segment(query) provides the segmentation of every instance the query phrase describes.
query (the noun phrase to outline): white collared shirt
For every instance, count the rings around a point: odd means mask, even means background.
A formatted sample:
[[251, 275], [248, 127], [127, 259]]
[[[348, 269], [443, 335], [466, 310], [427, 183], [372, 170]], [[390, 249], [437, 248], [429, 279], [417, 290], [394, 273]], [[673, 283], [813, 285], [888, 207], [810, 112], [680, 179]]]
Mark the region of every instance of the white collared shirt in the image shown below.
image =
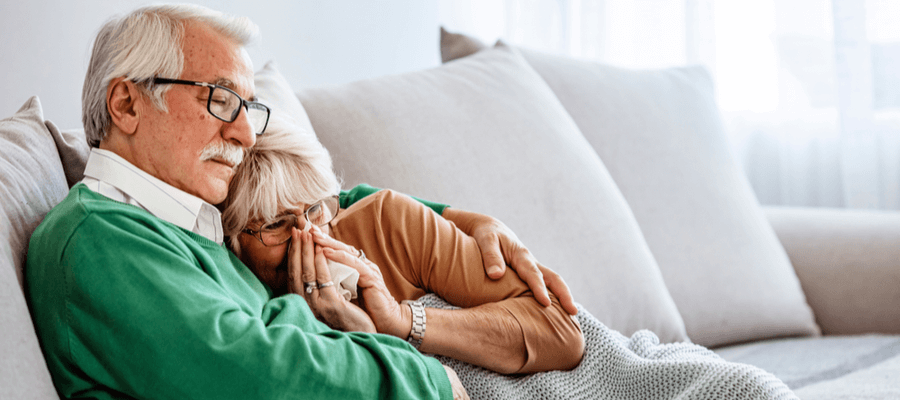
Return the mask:
[[113, 152], [92, 147], [85, 169], [83, 183], [91, 190], [111, 199], [140, 207], [157, 217], [185, 229], [201, 235], [219, 244], [223, 244], [224, 236], [221, 221], [221, 213], [212, 205], [199, 198], [174, 187], [140, 169]]

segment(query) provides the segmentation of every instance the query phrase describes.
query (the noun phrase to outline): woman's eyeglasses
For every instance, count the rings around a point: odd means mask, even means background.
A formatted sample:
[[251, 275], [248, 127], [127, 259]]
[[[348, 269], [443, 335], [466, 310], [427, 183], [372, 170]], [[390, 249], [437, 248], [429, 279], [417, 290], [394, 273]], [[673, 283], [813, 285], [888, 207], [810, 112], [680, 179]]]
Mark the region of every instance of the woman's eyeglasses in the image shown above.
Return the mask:
[[[288, 213], [274, 220], [264, 224], [256, 230], [248, 228], [242, 230], [242, 232], [253, 236], [266, 246], [276, 246], [284, 243], [291, 239], [291, 229], [296, 226], [300, 216], [293, 213]], [[319, 201], [305, 209], [302, 215], [303, 218], [310, 223], [319, 226], [323, 226], [331, 222], [338, 212], [339, 208], [339, 196], [331, 196]]]

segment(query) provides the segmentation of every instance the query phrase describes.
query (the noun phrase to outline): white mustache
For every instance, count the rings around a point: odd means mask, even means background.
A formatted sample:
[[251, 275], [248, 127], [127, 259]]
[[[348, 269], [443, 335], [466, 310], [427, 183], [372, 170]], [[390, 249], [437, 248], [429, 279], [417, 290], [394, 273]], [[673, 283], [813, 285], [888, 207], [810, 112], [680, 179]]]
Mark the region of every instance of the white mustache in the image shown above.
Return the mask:
[[232, 167], [237, 167], [242, 161], [244, 154], [244, 150], [242, 147], [226, 142], [219, 142], [207, 145], [203, 150], [200, 157], [201, 161], [214, 160], [212, 159], [224, 161], [232, 165]]

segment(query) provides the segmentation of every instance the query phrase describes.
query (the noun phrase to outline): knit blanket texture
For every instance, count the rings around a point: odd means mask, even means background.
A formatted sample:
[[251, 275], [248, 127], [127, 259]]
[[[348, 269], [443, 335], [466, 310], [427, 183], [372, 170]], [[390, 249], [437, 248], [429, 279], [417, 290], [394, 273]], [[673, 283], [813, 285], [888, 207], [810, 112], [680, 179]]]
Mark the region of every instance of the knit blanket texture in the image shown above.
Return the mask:
[[[585, 351], [581, 364], [570, 371], [553, 371], [517, 376], [504, 375], [448, 357], [431, 355], [455, 370], [471, 399], [533, 399], [537, 400], [606, 399], [626, 400], [671, 399], [698, 400], [729, 399], [740, 400], [797, 399], [796, 395], [777, 377], [759, 368], [746, 364], [728, 362], [704, 347], [689, 343], [660, 344], [657, 335], [645, 330], [636, 332], [629, 338], [607, 327], [585, 310], [582, 306], [578, 305], [579, 312], [576, 316], [584, 335]], [[457, 309], [433, 293], [420, 298], [427, 308]]]

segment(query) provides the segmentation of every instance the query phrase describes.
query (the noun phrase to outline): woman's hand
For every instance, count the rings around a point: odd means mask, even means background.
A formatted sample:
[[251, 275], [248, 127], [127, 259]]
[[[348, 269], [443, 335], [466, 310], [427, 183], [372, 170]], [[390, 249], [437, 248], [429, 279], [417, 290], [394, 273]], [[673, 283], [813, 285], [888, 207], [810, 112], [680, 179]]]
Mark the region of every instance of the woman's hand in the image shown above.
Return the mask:
[[361, 257], [362, 253], [358, 250], [316, 230], [313, 233], [317, 245], [324, 248], [324, 254], [326, 258], [346, 265], [357, 270], [361, 274], [357, 283], [360, 296], [360, 304], [372, 319], [378, 332], [392, 335], [405, 340], [409, 335], [412, 323], [412, 316], [409, 307], [400, 305], [389, 292], [384, 282], [383, 276], [378, 266], [368, 259]]
[[548, 294], [548, 289], [554, 293], [562, 306], [569, 314], [576, 315], [578, 311], [571, 293], [563, 278], [554, 271], [538, 262], [510, 228], [497, 219], [487, 215], [447, 207], [442, 215], [446, 219], [452, 222], [465, 233], [474, 238], [481, 251], [486, 274], [492, 279], [499, 279], [505, 274], [507, 262], [529, 287], [534, 294], [537, 301], [545, 307], [551, 306], [551, 300]]
[[302, 232], [295, 228], [292, 231], [292, 240], [288, 256], [288, 288], [291, 293], [295, 293], [304, 297], [316, 318], [333, 329], [344, 331], [376, 332], [376, 328], [371, 318], [359, 307], [345, 300], [337, 291], [333, 284], [322, 247], [315, 245], [310, 232]]

